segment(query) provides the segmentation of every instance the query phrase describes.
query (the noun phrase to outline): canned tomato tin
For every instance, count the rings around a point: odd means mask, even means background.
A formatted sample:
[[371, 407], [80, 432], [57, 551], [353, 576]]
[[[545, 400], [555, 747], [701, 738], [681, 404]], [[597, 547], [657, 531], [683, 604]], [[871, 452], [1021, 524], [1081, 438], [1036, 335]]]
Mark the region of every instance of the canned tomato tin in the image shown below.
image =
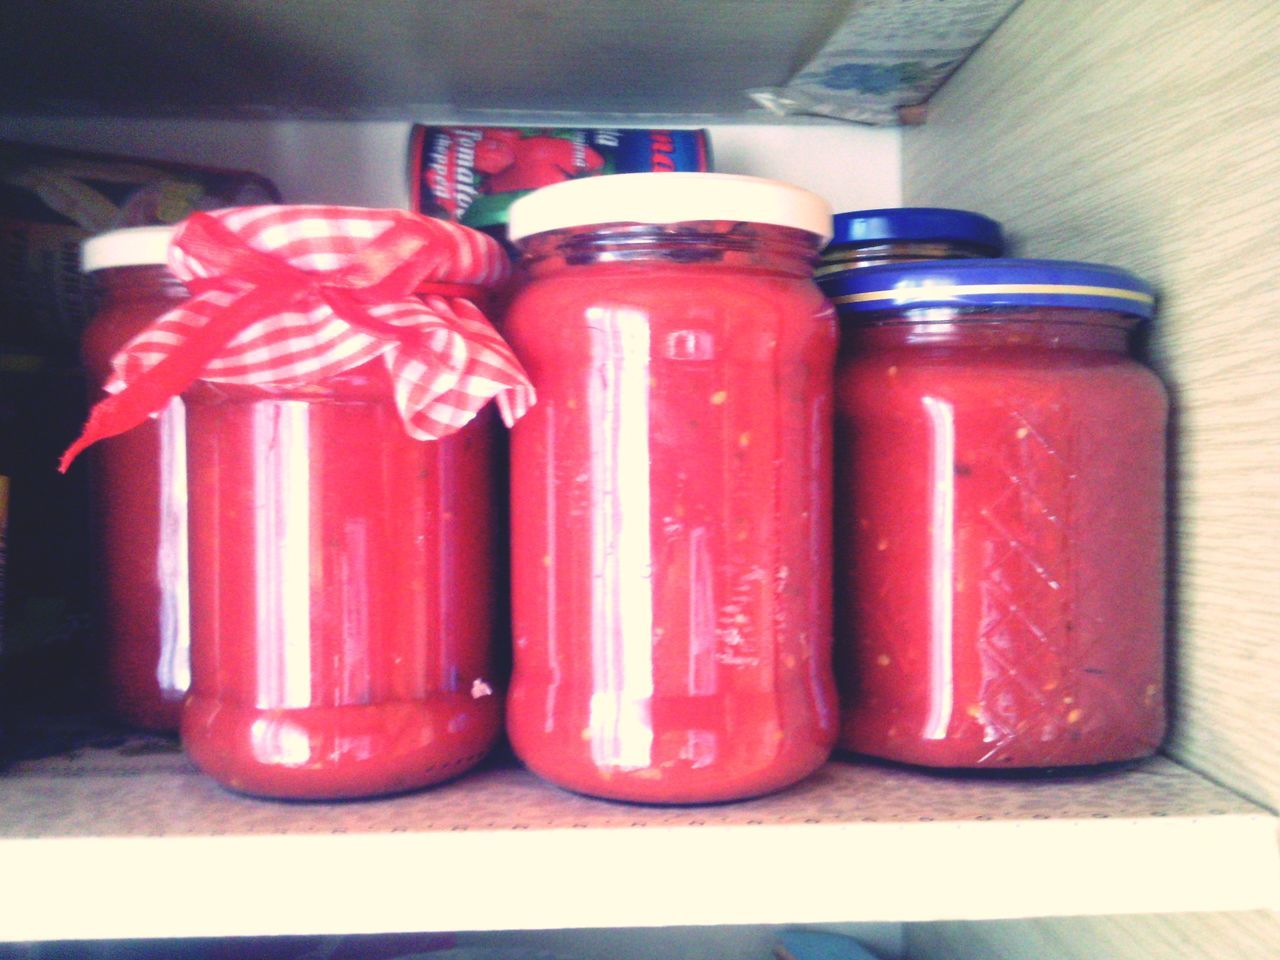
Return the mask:
[[420, 213], [465, 224], [505, 240], [509, 206], [534, 189], [569, 180], [612, 174], [652, 172], [699, 172], [711, 168], [707, 131], [696, 129], [511, 128], [476, 126], [415, 126], [410, 140], [411, 208]]

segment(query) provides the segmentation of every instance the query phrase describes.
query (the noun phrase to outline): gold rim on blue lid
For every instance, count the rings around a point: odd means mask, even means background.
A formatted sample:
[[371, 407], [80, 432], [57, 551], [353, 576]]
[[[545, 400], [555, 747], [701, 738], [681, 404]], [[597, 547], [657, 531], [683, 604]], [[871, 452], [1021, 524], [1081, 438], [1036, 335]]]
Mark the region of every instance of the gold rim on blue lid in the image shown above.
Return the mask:
[[1044, 294], [1066, 296], [1085, 296], [1132, 301], [1150, 306], [1154, 304], [1155, 297], [1147, 292], [1123, 288], [1072, 284], [974, 284], [935, 286], [901, 287], [832, 297], [833, 304], [863, 303], [879, 301], [891, 301], [897, 305], [909, 305], [912, 300], [930, 300], [985, 295], [1027, 295]]

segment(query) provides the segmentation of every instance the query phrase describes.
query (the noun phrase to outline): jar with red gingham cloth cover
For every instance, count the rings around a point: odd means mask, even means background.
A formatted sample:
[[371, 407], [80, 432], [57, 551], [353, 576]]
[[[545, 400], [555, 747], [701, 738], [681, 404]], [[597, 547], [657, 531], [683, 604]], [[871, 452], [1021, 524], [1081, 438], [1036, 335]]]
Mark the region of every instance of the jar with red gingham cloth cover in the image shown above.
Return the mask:
[[474, 302], [507, 277], [508, 263], [495, 241], [477, 231], [401, 211], [286, 206], [240, 208], [195, 215], [178, 227], [169, 249], [169, 267], [193, 295], [134, 338], [115, 356], [107, 393], [63, 465], [90, 442], [131, 428], [180, 393], [186, 405], [190, 517], [192, 676], [182, 720], [183, 745], [198, 765], [228, 787], [253, 795], [316, 799], [367, 796], [408, 790], [456, 776], [483, 758], [500, 732], [501, 706], [491, 670], [492, 588], [495, 578], [492, 481], [494, 420], [483, 408], [491, 398], [509, 426], [533, 403], [533, 391], [519, 363]]
[[835, 740], [838, 713], [831, 664], [831, 404], [836, 335], [833, 312], [812, 280], [812, 263], [830, 229], [831, 208], [811, 192], [777, 181], [721, 174], [667, 172], [585, 178], [541, 188], [513, 203], [509, 235], [521, 250], [523, 281], [504, 318], [504, 330], [539, 390], [539, 402], [511, 433], [512, 670], [506, 729], [513, 749], [533, 772], [564, 788], [617, 800], [679, 804], [738, 800], [788, 787], [823, 766]]

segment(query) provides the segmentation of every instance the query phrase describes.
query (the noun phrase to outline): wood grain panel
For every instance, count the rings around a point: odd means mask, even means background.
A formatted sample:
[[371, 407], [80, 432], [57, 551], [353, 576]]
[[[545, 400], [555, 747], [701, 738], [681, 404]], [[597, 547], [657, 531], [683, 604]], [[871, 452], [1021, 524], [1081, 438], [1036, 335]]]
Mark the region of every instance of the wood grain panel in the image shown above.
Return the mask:
[[1273, 960], [1280, 955], [1280, 919], [1266, 911], [1249, 913], [1108, 917], [1077, 919], [1052, 918], [1022, 921], [972, 922], [910, 925], [906, 926], [907, 956], [917, 960], [955, 960], [974, 956], [989, 960], [1116, 960], [1135, 957], [1144, 960]]
[[977, 208], [1007, 222], [1018, 255], [1098, 260], [1131, 268], [1157, 283], [1162, 301], [1151, 344], [1153, 359], [1171, 385], [1176, 405], [1176, 518], [1175, 719], [1168, 749], [1174, 756], [1272, 808], [1280, 806], [1280, 467], [1280, 299], [1278, 291], [1280, 204], [1280, 5], [1271, 0], [1077, 0], [1072, 4], [1027, 0], [933, 100], [928, 124], [904, 134], [905, 201]]

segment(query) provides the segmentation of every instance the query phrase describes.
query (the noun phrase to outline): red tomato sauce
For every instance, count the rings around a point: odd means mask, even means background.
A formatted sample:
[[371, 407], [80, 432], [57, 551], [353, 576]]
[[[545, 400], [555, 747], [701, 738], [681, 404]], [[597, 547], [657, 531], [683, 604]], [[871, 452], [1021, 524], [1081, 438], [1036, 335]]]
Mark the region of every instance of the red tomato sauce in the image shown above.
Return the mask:
[[501, 703], [491, 685], [491, 417], [486, 414], [444, 441], [423, 442], [409, 438], [392, 401], [391, 381], [380, 359], [346, 373], [304, 387], [237, 387], [201, 382], [188, 391], [193, 643], [192, 686], [182, 721], [183, 744], [197, 764], [225, 785], [247, 793], [289, 798], [341, 798], [404, 791], [456, 776], [482, 759], [500, 733]]
[[615, 799], [669, 803], [727, 800], [771, 792], [801, 779], [826, 761], [836, 733], [836, 698], [830, 670], [830, 417], [835, 338], [832, 312], [808, 277], [817, 238], [782, 228], [728, 223], [626, 230], [573, 240], [563, 231], [537, 236], [525, 246], [531, 280], [516, 297], [503, 328], [538, 391], [538, 403], [513, 430], [511, 453], [515, 669], [507, 710], [512, 746], [533, 771], [568, 789]]
[[[174, 398], [161, 414], [128, 432], [102, 441], [90, 454], [94, 505], [93, 514], [101, 615], [105, 643], [107, 700], [115, 715], [129, 723], [150, 729], [177, 730], [188, 671], [188, 646], [185, 425], [182, 401]], [[93, 387], [98, 390], [110, 374], [110, 359], [129, 339], [188, 296], [185, 287], [158, 264], [114, 267], [96, 272], [102, 299], [82, 342], [82, 355]]]
[[874, 756], [940, 767], [1051, 767], [1133, 759], [1155, 752], [1164, 733], [1163, 583], [1166, 395], [1158, 379], [1125, 352], [1134, 318], [1106, 311], [1006, 307], [982, 313], [938, 310], [845, 319], [837, 387], [837, 673], [845, 700], [840, 747]]

